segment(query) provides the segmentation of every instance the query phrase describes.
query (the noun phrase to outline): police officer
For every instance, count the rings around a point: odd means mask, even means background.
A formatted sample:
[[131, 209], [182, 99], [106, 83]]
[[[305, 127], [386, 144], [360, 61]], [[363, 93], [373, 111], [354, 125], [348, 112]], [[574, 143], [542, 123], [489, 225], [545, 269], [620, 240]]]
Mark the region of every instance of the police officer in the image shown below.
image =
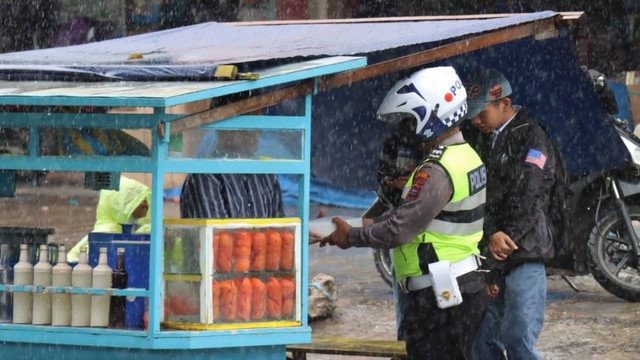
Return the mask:
[[412, 174], [404, 189], [400, 206], [385, 216], [364, 222], [364, 228], [353, 228], [338, 217], [333, 219], [337, 227], [333, 233], [323, 239], [324, 243], [346, 249], [354, 247], [393, 248], [393, 259], [398, 283], [406, 293], [408, 299], [402, 309], [403, 315], [399, 330], [405, 334], [408, 359], [466, 359], [488, 299], [484, 294], [484, 283], [477, 269], [478, 244], [482, 236], [486, 180], [485, 167], [476, 153], [465, 141], [457, 126], [467, 112], [466, 93], [454, 69], [450, 67], [436, 67], [422, 70], [399, 82], [389, 91], [378, 110], [378, 115], [385, 119], [415, 118], [415, 133], [432, 149], [424, 161]]
[[523, 107], [513, 104], [511, 99], [512, 89], [504, 75], [494, 69], [481, 68], [474, 71], [464, 80], [467, 88], [469, 110], [466, 116], [480, 133], [476, 137], [467, 132], [467, 137], [473, 144], [487, 166], [488, 176], [487, 199], [487, 211], [484, 229], [489, 252], [496, 261], [493, 279], [489, 279], [488, 293], [496, 298], [491, 301], [473, 346], [472, 359], [541, 359], [534, 347], [542, 328], [546, 295], [546, 278], [544, 261], [553, 257], [553, 249], [548, 212], [550, 192], [555, 182], [556, 167], [559, 162], [552, 143], [539, 123], [531, 117]]

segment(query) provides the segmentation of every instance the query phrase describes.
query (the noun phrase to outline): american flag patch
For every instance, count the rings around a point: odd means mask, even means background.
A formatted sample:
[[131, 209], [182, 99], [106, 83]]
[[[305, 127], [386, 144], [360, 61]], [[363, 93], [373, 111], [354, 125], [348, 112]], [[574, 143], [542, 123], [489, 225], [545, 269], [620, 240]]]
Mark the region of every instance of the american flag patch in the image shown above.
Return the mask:
[[526, 163], [529, 163], [534, 165], [543, 170], [547, 159], [547, 156], [540, 151], [535, 149], [530, 149], [525, 160]]

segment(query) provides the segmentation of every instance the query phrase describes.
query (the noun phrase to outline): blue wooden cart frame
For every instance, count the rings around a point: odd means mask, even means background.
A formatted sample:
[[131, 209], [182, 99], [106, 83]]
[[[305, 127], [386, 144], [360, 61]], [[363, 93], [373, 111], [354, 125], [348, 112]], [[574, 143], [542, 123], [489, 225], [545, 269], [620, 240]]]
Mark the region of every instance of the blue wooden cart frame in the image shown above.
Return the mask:
[[[311, 333], [307, 320], [308, 239], [307, 231], [309, 212], [311, 105], [313, 92], [294, 90], [315, 85], [318, 77], [364, 67], [367, 60], [363, 57], [329, 57], [270, 68], [260, 72], [260, 79], [255, 81], [173, 82], [156, 83], [146, 82], [110, 82], [88, 83], [54, 82], [0, 82], [0, 106], [149, 107], [154, 109], [153, 114], [79, 114], [36, 112], [5, 112], [0, 115], [0, 127], [28, 127], [30, 135], [28, 156], [5, 156], [0, 159], [0, 170], [98, 171], [107, 172], [136, 172], [152, 174], [151, 241], [150, 279], [149, 290], [109, 290], [114, 295], [149, 297], [149, 331], [0, 324], [0, 335], [4, 356], [11, 354], [19, 356], [34, 355], [73, 358], [70, 354], [89, 354], [96, 357], [133, 356], [137, 358], [169, 358], [177, 355], [200, 356], [216, 355], [226, 359], [257, 357], [283, 359], [286, 344], [310, 342]], [[170, 173], [248, 173], [300, 174], [298, 216], [302, 220], [301, 287], [301, 327], [249, 329], [226, 331], [160, 331], [160, 320], [162, 275], [163, 187], [164, 175]], [[301, 131], [303, 135], [301, 160], [240, 160], [231, 162], [213, 159], [170, 158], [168, 150], [169, 136], [184, 129], [201, 126], [212, 128], [280, 129]], [[116, 129], [150, 129], [152, 134], [151, 157], [131, 156], [42, 156], [38, 153], [40, 127], [60, 128], [64, 127]], [[231, 94], [278, 86], [291, 88], [288, 97], [304, 97], [304, 114], [299, 116], [233, 116], [223, 121], [207, 120], [208, 115], [216, 115], [213, 111], [192, 115], [166, 114], [167, 108], [174, 106]], [[46, 291], [73, 293], [103, 294], [105, 290], [49, 287]], [[0, 290], [42, 292], [42, 287], [2, 285]], [[255, 106], [264, 106], [287, 97], [273, 97], [269, 101], [268, 94], [260, 94], [266, 101]]]

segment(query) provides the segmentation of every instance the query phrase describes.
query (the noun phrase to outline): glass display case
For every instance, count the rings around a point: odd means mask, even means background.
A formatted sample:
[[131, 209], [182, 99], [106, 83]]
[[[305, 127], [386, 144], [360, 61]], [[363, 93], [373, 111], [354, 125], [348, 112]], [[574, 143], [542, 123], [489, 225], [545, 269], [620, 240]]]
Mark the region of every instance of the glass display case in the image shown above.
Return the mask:
[[301, 239], [300, 222], [299, 218], [280, 218], [276, 219], [233, 219], [229, 220], [199, 219], [164, 219], [163, 295], [162, 329], [205, 330], [272, 327], [301, 326], [301, 306], [300, 297], [295, 295], [300, 293]]

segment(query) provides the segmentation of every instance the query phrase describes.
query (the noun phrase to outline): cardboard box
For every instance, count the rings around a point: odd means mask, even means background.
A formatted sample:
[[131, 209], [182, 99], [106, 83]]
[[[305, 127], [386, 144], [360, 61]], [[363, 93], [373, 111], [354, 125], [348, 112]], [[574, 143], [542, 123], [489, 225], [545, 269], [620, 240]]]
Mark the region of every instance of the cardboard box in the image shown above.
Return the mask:
[[632, 84], [627, 86], [629, 96], [631, 108], [631, 113], [633, 120], [633, 125], [638, 125], [640, 122], [640, 84]]

